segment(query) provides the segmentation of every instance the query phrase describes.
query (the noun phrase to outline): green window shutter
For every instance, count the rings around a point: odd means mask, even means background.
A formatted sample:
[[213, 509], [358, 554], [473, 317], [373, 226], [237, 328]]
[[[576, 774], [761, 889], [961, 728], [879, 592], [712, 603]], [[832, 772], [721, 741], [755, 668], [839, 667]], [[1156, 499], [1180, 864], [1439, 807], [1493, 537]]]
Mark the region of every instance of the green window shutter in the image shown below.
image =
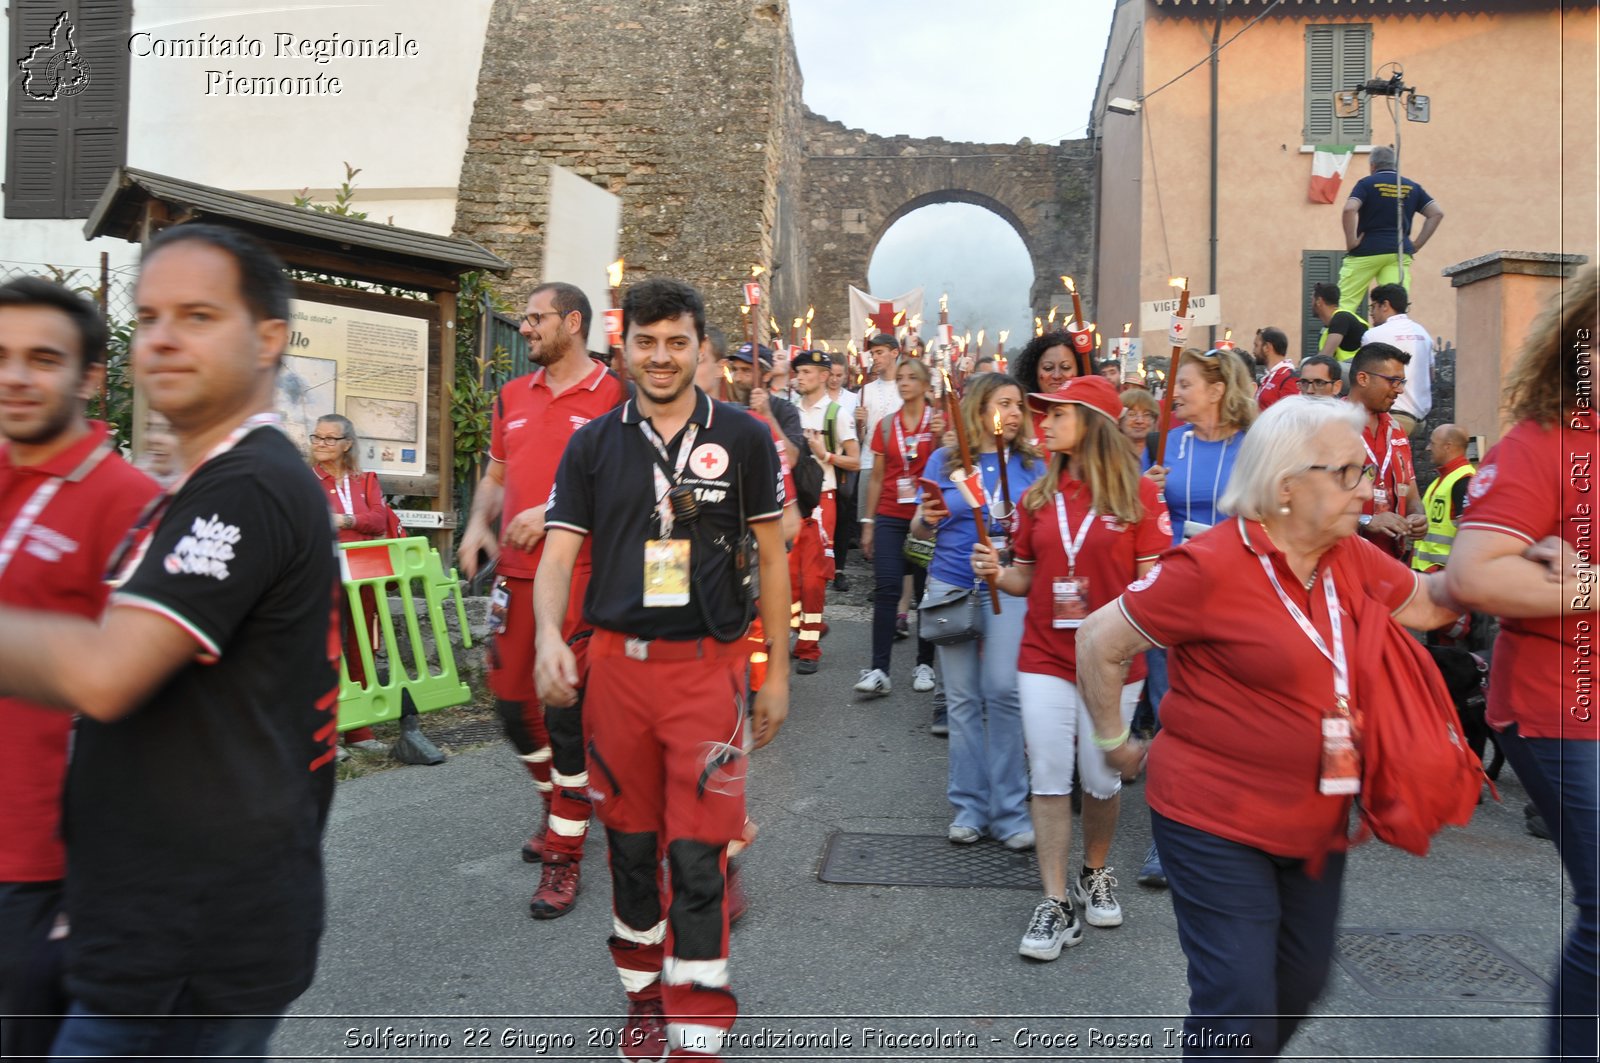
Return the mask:
[[1368, 101], [1363, 97], [1358, 117], [1341, 119], [1334, 115], [1333, 92], [1356, 87], [1371, 77], [1371, 25], [1317, 25], [1306, 26], [1305, 105], [1304, 143], [1369, 143]]
[[[1335, 88], [1348, 88], [1365, 82], [1372, 78], [1371, 49], [1372, 26], [1368, 25], [1350, 25], [1339, 27], [1339, 50], [1337, 72], [1339, 83]], [[1336, 118], [1335, 139], [1345, 143], [1371, 143], [1371, 101], [1363, 97], [1359, 113], [1353, 118]]]
[[[131, 30], [130, 0], [12, 0], [9, 55], [13, 72], [8, 95], [4, 215], [11, 218], [85, 218], [126, 156], [129, 55], [126, 44]], [[66, 62], [52, 63], [54, 56], [67, 51], [66, 31], [52, 35], [63, 13], [72, 25], [71, 43], [88, 78], [79, 89], [60, 90], [74, 68]], [[24, 91], [20, 65], [32, 56], [30, 93]], [[36, 99], [37, 95], [54, 95], [55, 99]]]
[[1322, 321], [1312, 312], [1312, 289], [1318, 283], [1336, 283], [1345, 253], [1341, 251], [1331, 250], [1304, 250], [1302, 254], [1302, 295], [1301, 358], [1316, 354], [1320, 348], [1318, 340], [1323, 328]]

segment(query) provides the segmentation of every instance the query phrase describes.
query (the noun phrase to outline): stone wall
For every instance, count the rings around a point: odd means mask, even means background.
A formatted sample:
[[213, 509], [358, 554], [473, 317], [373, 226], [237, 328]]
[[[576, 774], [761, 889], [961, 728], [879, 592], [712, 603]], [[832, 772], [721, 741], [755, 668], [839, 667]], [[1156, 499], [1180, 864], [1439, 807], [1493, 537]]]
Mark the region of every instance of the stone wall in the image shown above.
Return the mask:
[[462, 175], [455, 230], [505, 257], [515, 268], [504, 288], [515, 296], [540, 280], [550, 162], [563, 165], [622, 197], [620, 250], [627, 263], [627, 282], [665, 274], [695, 284], [707, 298], [713, 321], [730, 330], [739, 328], [739, 288], [753, 263], [769, 267], [781, 180], [798, 183], [787, 157], [782, 101], [790, 89], [798, 102], [798, 72], [782, 0], [608, 0], [582, 4], [559, 0], [494, 0]]
[[1059, 276], [1072, 274], [1092, 307], [1093, 157], [1089, 141], [1065, 141], [1055, 146], [1022, 141], [1014, 145], [948, 142], [942, 139], [875, 135], [807, 112], [805, 121], [806, 183], [812, 293], [817, 305], [816, 333], [831, 339], [848, 337], [846, 285], [864, 288], [871, 254], [884, 233], [901, 217], [922, 206], [946, 202], [968, 202], [994, 211], [1014, 227], [1029, 251], [1035, 275], [1029, 296], [1033, 312], [1042, 318], [1050, 305], [1066, 301]]
[[1017, 228], [1034, 263], [1031, 303], [1037, 315], [1064, 301], [1059, 275], [1073, 274], [1092, 308], [1092, 156], [1089, 142], [995, 145], [869, 134], [812, 114], [802, 105], [802, 81], [784, 0], [494, 0], [461, 179], [455, 230], [507, 258], [515, 273], [502, 287], [515, 299], [540, 279], [550, 163], [565, 166], [621, 197], [621, 249], [629, 282], [666, 274], [696, 285], [706, 297], [711, 320], [737, 341], [743, 333], [742, 286], [755, 264], [764, 269], [769, 299], [757, 317], [763, 336], [773, 315], [783, 328], [815, 304], [814, 336], [843, 343], [848, 334], [846, 286], [865, 287], [868, 262], [879, 239], [900, 216], [935, 202], [970, 202], [994, 210]]

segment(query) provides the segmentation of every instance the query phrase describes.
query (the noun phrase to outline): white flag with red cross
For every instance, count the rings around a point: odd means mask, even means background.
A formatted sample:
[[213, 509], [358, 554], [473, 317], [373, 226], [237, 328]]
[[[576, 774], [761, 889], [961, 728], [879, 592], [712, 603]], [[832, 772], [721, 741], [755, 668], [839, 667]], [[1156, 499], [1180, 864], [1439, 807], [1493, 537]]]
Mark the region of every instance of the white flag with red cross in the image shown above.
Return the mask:
[[890, 299], [885, 299], [849, 286], [849, 312], [851, 335], [850, 339], [861, 340], [879, 333], [898, 335], [902, 329], [912, 325], [923, 315], [924, 291], [919, 287]]

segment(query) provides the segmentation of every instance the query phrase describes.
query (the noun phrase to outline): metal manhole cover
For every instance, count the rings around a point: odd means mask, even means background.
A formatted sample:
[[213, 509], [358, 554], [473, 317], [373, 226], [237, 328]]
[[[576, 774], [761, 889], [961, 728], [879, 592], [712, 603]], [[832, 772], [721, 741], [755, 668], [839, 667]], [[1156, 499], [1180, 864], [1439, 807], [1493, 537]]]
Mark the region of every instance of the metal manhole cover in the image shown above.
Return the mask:
[[1392, 998], [1466, 1000], [1540, 1003], [1548, 999], [1549, 987], [1546, 981], [1478, 933], [1458, 930], [1397, 930], [1345, 928], [1340, 930], [1335, 955], [1341, 967], [1374, 996]]
[[1031, 853], [1016, 853], [991, 840], [967, 846], [955, 846], [942, 836], [849, 833], [841, 832], [831, 835], [826, 844], [818, 878], [827, 883], [938, 887], [1003, 888], [1039, 891], [1038, 869]]
[[447, 744], [456, 748], [493, 741], [502, 735], [502, 728], [497, 720], [474, 720], [449, 728], [430, 733], [429, 737], [437, 744]]

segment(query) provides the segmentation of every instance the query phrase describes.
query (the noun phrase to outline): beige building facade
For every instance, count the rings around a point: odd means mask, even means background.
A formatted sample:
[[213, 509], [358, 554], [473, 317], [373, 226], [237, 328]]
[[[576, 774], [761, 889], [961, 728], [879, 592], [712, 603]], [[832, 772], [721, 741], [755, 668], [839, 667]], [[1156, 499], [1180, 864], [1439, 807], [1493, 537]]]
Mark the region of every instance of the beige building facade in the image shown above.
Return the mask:
[[[1499, 249], [1594, 256], [1597, 239], [1597, 5], [1531, 0], [1304, 0], [1122, 0], [1115, 15], [1092, 115], [1098, 157], [1097, 318], [1111, 336], [1128, 320], [1139, 330], [1139, 303], [1170, 297], [1169, 277], [1189, 276], [1191, 292], [1220, 295], [1223, 324], [1245, 348], [1259, 326], [1283, 327], [1296, 353], [1307, 347], [1306, 333], [1320, 327], [1309, 311], [1309, 283], [1336, 266], [1344, 247], [1340, 213], [1349, 191], [1367, 172], [1370, 146], [1395, 143], [1395, 127], [1384, 98], [1362, 99], [1363, 117], [1352, 122], [1333, 119], [1328, 87], [1345, 88], [1402, 67], [1405, 83], [1432, 100], [1429, 123], [1400, 122], [1401, 174], [1420, 183], [1447, 213], [1436, 235], [1415, 258], [1411, 317], [1459, 347], [1456, 294], [1442, 269]], [[1334, 204], [1309, 202], [1313, 150], [1320, 142], [1358, 145]], [[1146, 354], [1169, 351], [1163, 332], [1142, 332]]]

